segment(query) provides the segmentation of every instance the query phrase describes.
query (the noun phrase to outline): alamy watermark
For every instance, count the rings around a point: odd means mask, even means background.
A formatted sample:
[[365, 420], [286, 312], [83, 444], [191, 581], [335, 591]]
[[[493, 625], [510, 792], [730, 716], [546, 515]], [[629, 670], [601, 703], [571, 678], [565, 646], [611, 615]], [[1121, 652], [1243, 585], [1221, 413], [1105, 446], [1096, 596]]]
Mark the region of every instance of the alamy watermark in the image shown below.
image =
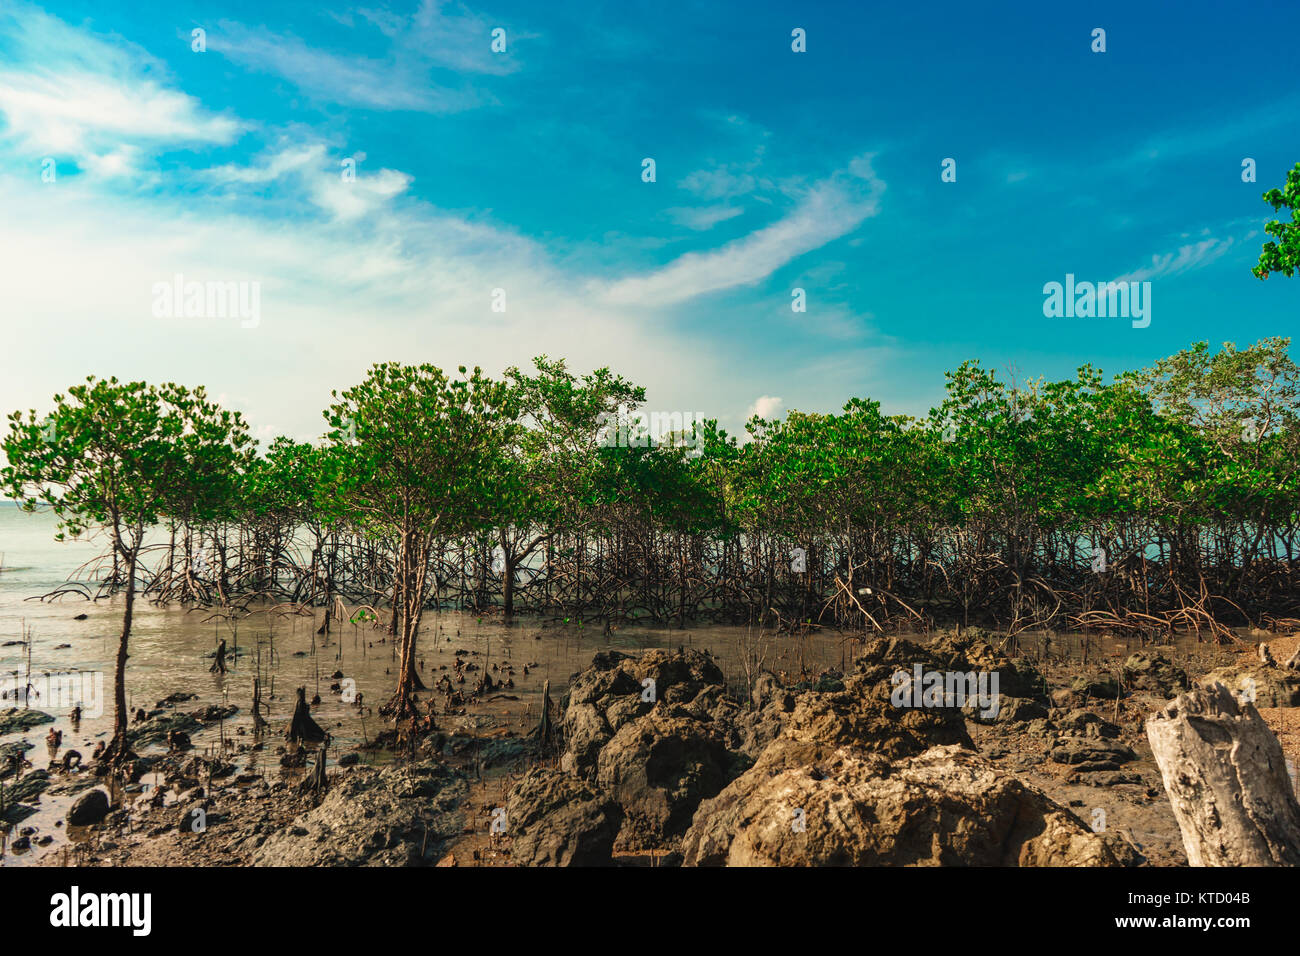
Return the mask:
[[158, 282], [153, 285], [152, 315], [157, 318], [220, 319], [239, 319], [241, 327], [246, 329], [257, 328], [260, 324], [260, 282], [243, 280], [237, 281], [188, 281], [178, 272], [170, 282]]
[[982, 717], [995, 718], [1000, 709], [999, 672], [953, 672], [923, 671], [922, 664], [916, 663], [911, 674], [901, 670], [894, 673], [891, 679], [894, 689], [891, 695], [891, 703], [896, 707], [922, 707], [929, 708], [950, 707], [961, 709], [969, 703], [977, 706]]
[[696, 452], [700, 449], [703, 427], [706, 417], [704, 413], [673, 411], [669, 412], [653, 411], [621, 415], [605, 412], [600, 413], [597, 420], [597, 443], [603, 447], [649, 447], [666, 444]]
[[151, 913], [152, 895], [147, 892], [98, 893], [88, 892], [84, 893], [74, 884], [67, 893], [56, 893], [50, 897], [51, 910], [49, 920], [51, 926], [59, 928], [98, 927], [114, 927], [129, 928], [136, 937], [148, 936], [151, 931]]
[[69, 671], [63, 672], [34, 673], [29, 676], [9, 674], [0, 675], [0, 701], [45, 709], [72, 709], [80, 706], [82, 718], [97, 718], [103, 715], [104, 701], [103, 691], [104, 675], [99, 671]]
[[1064, 284], [1054, 281], [1045, 284], [1042, 291], [1044, 295], [1043, 314], [1049, 318], [1109, 318], [1129, 318], [1133, 328], [1147, 328], [1151, 321], [1151, 281], [1140, 282], [1124, 280], [1092, 283], [1087, 281], [1076, 283], [1074, 273], [1068, 273]]

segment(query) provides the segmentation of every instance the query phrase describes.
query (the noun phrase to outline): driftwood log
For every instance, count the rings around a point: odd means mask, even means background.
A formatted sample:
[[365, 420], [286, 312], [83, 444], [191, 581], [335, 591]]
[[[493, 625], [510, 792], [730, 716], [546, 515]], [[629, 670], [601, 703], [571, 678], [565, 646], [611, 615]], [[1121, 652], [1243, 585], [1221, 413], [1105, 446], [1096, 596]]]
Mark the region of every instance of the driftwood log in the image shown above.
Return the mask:
[[1241, 704], [1223, 684], [1215, 683], [1181, 695], [1147, 720], [1146, 730], [1192, 866], [1300, 866], [1300, 805], [1294, 796], [1280, 745], [1252, 703]]

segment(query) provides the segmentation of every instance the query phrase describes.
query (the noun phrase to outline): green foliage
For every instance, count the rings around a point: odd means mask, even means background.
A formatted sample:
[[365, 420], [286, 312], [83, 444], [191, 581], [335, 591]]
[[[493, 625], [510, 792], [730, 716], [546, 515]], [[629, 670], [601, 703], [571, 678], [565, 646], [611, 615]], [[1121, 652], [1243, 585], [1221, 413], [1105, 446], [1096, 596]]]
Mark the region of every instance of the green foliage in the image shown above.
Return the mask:
[[1265, 242], [1258, 265], [1251, 270], [1257, 278], [1267, 279], [1271, 272], [1279, 272], [1291, 278], [1300, 262], [1300, 206], [1300, 162], [1295, 167], [1289, 172], [1283, 189], [1274, 188], [1263, 195], [1263, 199], [1272, 206], [1275, 212], [1285, 207], [1290, 213], [1290, 221], [1271, 220], [1265, 226], [1265, 232], [1279, 240]]
[[0, 476], [0, 482], [11, 497], [29, 509], [47, 504], [60, 519], [60, 534], [78, 535], [91, 527], [111, 529], [119, 551], [127, 545], [123, 534], [155, 524], [164, 515], [192, 521], [210, 520], [230, 507], [239, 475], [251, 461], [252, 443], [241, 417], [208, 401], [203, 387], [192, 390], [173, 384], [120, 383], [115, 377], [100, 381], [92, 377], [54, 398], [54, 410], [42, 418], [34, 411], [9, 415], [9, 432], [2, 446], [8, 463]]
[[491, 381], [477, 367], [468, 376], [463, 366], [457, 379], [430, 365], [410, 366], [394, 363], [375, 364], [364, 382], [340, 394], [326, 413], [330, 453], [322, 458], [323, 485], [332, 490], [331, 505], [354, 521], [384, 534], [464, 534], [484, 527], [493, 515], [493, 503], [502, 492], [501, 463], [517, 435], [518, 400], [505, 383]]
[[506, 372], [523, 424], [501, 467], [504, 480], [497, 500], [498, 524], [504, 527], [577, 527], [591, 518], [591, 510], [600, 495], [602, 425], [613, 415], [638, 407], [644, 400], [644, 391], [604, 367], [580, 378], [568, 370], [564, 361], [550, 361], [545, 355], [535, 359], [533, 375], [512, 367]]

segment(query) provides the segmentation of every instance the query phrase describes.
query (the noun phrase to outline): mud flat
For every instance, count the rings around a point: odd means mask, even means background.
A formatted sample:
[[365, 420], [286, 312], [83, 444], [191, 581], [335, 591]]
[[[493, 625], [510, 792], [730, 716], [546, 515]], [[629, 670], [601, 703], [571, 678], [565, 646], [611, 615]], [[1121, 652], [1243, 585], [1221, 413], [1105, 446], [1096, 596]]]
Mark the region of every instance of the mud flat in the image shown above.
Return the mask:
[[[250, 714], [198, 706], [202, 701], [164, 700], [135, 730], [142, 754], [121, 781], [97, 777], [87, 766], [32, 767], [4, 778], [9, 810], [61, 800], [56, 825], [10, 820], [9, 861], [46, 865], [567, 866], [871, 865], [1176, 866], [1188, 863], [1180, 833], [1144, 731], [1146, 718], [1202, 679], [1251, 690], [1290, 761], [1298, 764], [1300, 675], [1281, 664], [1265, 664], [1253, 647], [1148, 648], [1082, 661], [1012, 656], [1001, 635], [974, 630], [932, 638], [878, 638], [856, 645], [850, 667], [788, 668], [751, 674], [737, 693], [736, 665], [699, 646], [599, 650], [567, 680], [553, 682], [552, 735], [538, 734], [543, 704], [532, 667], [523, 694], [524, 662], [481, 661], [465, 646], [448, 672], [491, 687], [457, 700], [433, 691], [434, 729], [388, 747], [367, 742], [329, 742], [323, 787], [316, 770], [320, 749], [284, 744], [279, 723], [258, 737]], [[999, 675], [996, 713], [977, 698], [927, 707], [898, 686], [919, 667], [921, 673]], [[34, 765], [32, 737], [49, 724], [24, 716], [0, 743]], [[202, 741], [218, 722], [226, 746], [177, 747], [176, 732]], [[1275, 660], [1288, 661], [1294, 637], [1270, 642]]]

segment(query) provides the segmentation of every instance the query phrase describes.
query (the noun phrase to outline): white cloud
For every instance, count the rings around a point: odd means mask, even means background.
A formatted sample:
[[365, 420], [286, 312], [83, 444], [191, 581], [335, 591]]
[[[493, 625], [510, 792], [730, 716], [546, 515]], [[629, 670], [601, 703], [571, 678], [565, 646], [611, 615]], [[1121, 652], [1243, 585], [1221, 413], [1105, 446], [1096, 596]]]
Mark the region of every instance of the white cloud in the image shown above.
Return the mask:
[[[425, 1], [408, 17], [385, 10], [357, 10], [359, 21], [384, 37], [385, 48], [376, 56], [334, 52], [291, 35], [223, 20], [209, 35], [208, 47], [248, 69], [278, 75], [313, 97], [330, 102], [381, 110], [406, 110], [435, 113], [456, 112], [492, 102], [491, 96], [464, 83], [467, 75], [507, 75], [521, 68], [511, 45], [532, 35], [507, 28], [505, 53], [492, 52], [492, 29], [503, 25], [485, 19], [462, 5]], [[360, 32], [362, 26], [350, 16], [334, 18]], [[367, 39], [360, 35], [352, 46], [358, 46]]]
[[246, 166], [227, 164], [205, 171], [204, 175], [218, 183], [237, 184], [263, 184], [277, 180], [288, 174], [298, 172], [311, 167], [323, 167], [327, 148], [321, 142], [307, 145], [286, 147], [273, 153], [263, 161]]
[[[5, 263], [5, 348], [0, 350], [0, 410], [47, 407], [50, 396], [89, 374], [184, 382], [233, 396], [262, 436], [277, 430], [301, 439], [319, 435], [330, 389], [356, 383], [374, 361], [431, 362], [446, 368], [479, 363], [491, 374], [540, 354], [564, 355], [576, 369], [609, 366], [646, 388], [659, 407], [705, 409], [727, 420], [773, 380], [771, 370], [739, 367], [702, 331], [641, 307], [675, 302], [713, 290], [757, 281], [785, 262], [853, 229], [875, 210], [882, 189], [866, 160], [798, 194], [787, 217], [714, 251], [681, 258], [649, 276], [579, 274], [582, 266], [556, 263], [545, 247], [498, 223], [442, 212], [410, 196], [408, 173], [358, 165], [356, 182], [344, 183], [331, 142], [287, 136], [250, 163], [177, 171], [166, 191], [112, 188], [163, 148], [229, 143], [248, 127], [241, 121], [206, 111], [198, 101], [168, 86], [164, 71], [147, 53], [115, 39], [112, 45], [37, 12], [7, 21], [0, 5], [0, 30], [17, 66], [0, 70], [1, 153], [58, 142], [76, 154], [89, 175], [42, 183], [36, 175], [0, 172], [0, 260]], [[238, 320], [157, 319], [150, 310], [154, 286], [179, 274], [189, 281], [259, 283], [260, 324], [245, 329]], [[507, 313], [491, 312], [492, 290], [506, 290]], [[822, 377], [816, 387], [834, 389], [838, 383]], [[592, 287], [612, 294], [592, 298]]]
[[771, 420], [779, 416], [783, 408], [783, 400], [779, 397], [767, 395], [763, 395], [750, 405], [747, 414], [747, 418], [757, 416], [766, 420]]
[[12, 43], [11, 66], [0, 71], [0, 113], [4, 120], [3, 139], [14, 148], [38, 156], [72, 159], [92, 173], [120, 176], [134, 169], [144, 149], [231, 143], [242, 129], [232, 118], [209, 113], [192, 97], [166, 86], [158, 77], [161, 69], [147, 54], [123, 43], [112, 44], [70, 27], [32, 7], [10, 7], [0, 13], [0, 29]]
[[368, 214], [404, 192], [413, 180], [409, 174], [389, 169], [381, 169], [373, 174], [357, 173], [355, 180], [345, 182], [339, 173], [325, 173], [312, 178], [310, 189], [311, 200], [314, 204], [330, 213], [333, 218], [339, 220], [352, 220]]
[[847, 170], [807, 190], [789, 216], [707, 253], [688, 253], [651, 274], [593, 286], [591, 292], [612, 305], [657, 306], [676, 304], [707, 293], [756, 283], [795, 258], [853, 231], [866, 219], [877, 214], [885, 185], [873, 172], [869, 156], [854, 158]]
[[1134, 270], [1119, 277], [1115, 281], [1142, 281], [1176, 275], [1204, 267], [1225, 255], [1234, 243], [1233, 239], [1222, 240], [1215, 238], [1210, 238], [1197, 243], [1180, 247], [1177, 252], [1152, 256], [1151, 264]]
[[703, 207], [674, 207], [665, 211], [674, 223], [696, 231], [706, 231], [719, 223], [741, 215], [744, 211], [742, 207], [721, 204]]
[[[46, 407], [51, 395], [90, 374], [179, 381], [245, 397], [248, 416], [257, 428], [272, 422], [299, 439], [317, 436], [329, 389], [358, 382], [373, 361], [431, 362], [444, 367], [475, 363], [494, 373], [542, 354], [567, 356], [576, 369], [612, 365], [674, 407], [718, 408], [727, 397], [722, 359], [684, 334], [665, 339], [663, 324], [585, 302], [580, 282], [558, 269], [541, 247], [512, 231], [443, 214], [408, 199], [398, 209], [383, 205], [366, 218], [323, 222], [260, 217], [257, 197], [236, 204], [112, 196], [76, 178], [51, 185], [0, 175], [0, 246], [6, 266], [6, 346], [0, 358], [1, 408]], [[156, 319], [151, 313], [152, 288], [180, 273], [187, 281], [260, 283], [260, 325], [246, 330], [234, 319]], [[492, 289], [506, 289], [507, 313], [491, 311]], [[679, 389], [682, 382], [710, 383], [695, 391]]]
[[707, 200], [716, 200], [734, 198], [750, 193], [759, 185], [759, 180], [752, 173], [745, 171], [736, 171], [730, 166], [720, 166], [712, 169], [694, 171], [683, 178], [679, 184], [683, 188]]

